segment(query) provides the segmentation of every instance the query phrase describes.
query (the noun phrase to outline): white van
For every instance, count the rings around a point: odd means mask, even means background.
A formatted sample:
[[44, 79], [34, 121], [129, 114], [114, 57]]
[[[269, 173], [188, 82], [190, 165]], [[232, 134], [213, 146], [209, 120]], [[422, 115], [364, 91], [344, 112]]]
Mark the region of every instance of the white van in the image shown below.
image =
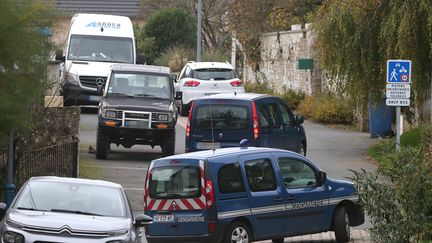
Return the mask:
[[99, 104], [100, 97], [97, 92], [97, 86], [101, 86], [105, 83], [110, 67], [113, 63], [123, 63], [136, 64], [136, 53], [135, 40], [132, 22], [128, 17], [121, 16], [94, 14], [75, 14], [72, 18], [67, 41], [66, 52], [64, 56], [62, 52], [56, 54], [56, 60], [61, 61], [60, 70], [60, 81], [61, 95], [63, 95], [65, 105], [74, 105]]

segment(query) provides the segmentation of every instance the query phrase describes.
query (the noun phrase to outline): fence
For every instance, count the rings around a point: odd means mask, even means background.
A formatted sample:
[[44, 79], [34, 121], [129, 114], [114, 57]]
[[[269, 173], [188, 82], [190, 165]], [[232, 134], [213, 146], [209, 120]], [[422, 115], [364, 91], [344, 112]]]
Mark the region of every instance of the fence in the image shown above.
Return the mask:
[[[78, 141], [75, 142], [62, 144], [47, 147], [31, 151], [24, 152], [18, 160], [14, 162], [14, 183], [17, 189], [17, 190], [30, 178], [36, 176], [49, 176], [76, 177], [78, 176]], [[2, 163], [1, 161], [3, 157], [0, 154], [0, 169]], [[7, 156], [3, 156], [7, 161]], [[4, 168], [6, 168], [5, 164]]]

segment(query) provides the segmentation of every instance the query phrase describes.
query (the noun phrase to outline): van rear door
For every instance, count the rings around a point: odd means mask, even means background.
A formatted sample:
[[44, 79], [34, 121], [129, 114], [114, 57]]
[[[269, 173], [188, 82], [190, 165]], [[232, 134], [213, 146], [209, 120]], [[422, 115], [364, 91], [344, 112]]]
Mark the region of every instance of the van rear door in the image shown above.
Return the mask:
[[199, 235], [206, 234], [208, 230], [207, 221], [208, 214], [205, 195], [204, 174], [204, 161], [193, 159], [184, 159], [180, 160], [158, 160], [157, 163], [153, 162], [149, 169], [147, 176], [145, 194], [144, 198], [145, 202], [145, 209], [146, 213], [153, 218], [153, 224], [149, 225], [147, 233], [151, 236], [166, 236]]
[[243, 139], [248, 139], [249, 141], [253, 141], [253, 135], [251, 111], [251, 102], [247, 101], [231, 99], [205, 99], [196, 101], [192, 111], [192, 117], [190, 127], [190, 136], [187, 145], [190, 151], [211, 149], [215, 148], [232, 147], [239, 146], [239, 142]]

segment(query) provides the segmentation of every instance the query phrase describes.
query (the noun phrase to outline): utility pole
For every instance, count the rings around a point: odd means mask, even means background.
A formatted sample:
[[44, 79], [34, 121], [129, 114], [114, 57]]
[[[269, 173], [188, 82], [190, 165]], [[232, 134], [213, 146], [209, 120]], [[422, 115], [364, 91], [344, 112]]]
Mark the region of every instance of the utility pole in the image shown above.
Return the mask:
[[5, 187], [6, 191], [6, 197], [5, 195], [6, 203], [8, 208], [10, 207], [14, 198], [15, 189], [15, 185], [13, 183], [13, 159], [14, 155], [13, 148], [13, 129], [11, 129], [9, 133], [8, 155], [8, 174], [7, 183]]
[[202, 0], [198, 0], [198, 13], [197, 30], [197, 49], [196, 60], [197, 62], [201, 61], [201, 40], [202, 34], [201, 36], [202, 28]]
[[236, 38], [235, 34], [233, 34], [232, 39], [231, 57], [231, 64], [233, 67], [235, 71], [236, 65]]

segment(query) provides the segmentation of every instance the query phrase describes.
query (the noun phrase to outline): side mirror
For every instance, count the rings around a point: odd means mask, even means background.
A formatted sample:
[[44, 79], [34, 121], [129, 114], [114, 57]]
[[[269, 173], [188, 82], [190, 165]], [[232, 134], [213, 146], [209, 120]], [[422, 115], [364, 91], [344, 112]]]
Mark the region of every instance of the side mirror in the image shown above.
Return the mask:
[[144, 227], [148, 225], [153, 223], [152, 218], [149, 216], [144, 214], [140, 214], [135, 217], [135, 225], [138, 227]]
[[0, 203], [0, 220], [3, 218], [7, 208], [7, 205], [5, 203], [1, 202]]
[[182, 100], [182, 92], [181, 91], [177, 91], [175, 94], [175, 100]]
[[295, 118], [296, 124], [299, 125], [304, 123], [304, 117], [300, 115], [296, 115]]
[[172, 80], [175, 82], [177, 82], [177, 74], [172, 74]]
[[140, 54], [137, 56], [136, 63], [137, 64], [146, 64], [146, 60], [144, 55]]
[[327, 178], [326, 172], [320, 171], [319, 170], [317, 178], [317, 182], [318, 186], [319, 186], [323, 185]]
[[56, 51], [55, 54], [55, 59], [56, 61], [65, 62], [65, 56], [63, 54], [63, 50], [60, 49]]

